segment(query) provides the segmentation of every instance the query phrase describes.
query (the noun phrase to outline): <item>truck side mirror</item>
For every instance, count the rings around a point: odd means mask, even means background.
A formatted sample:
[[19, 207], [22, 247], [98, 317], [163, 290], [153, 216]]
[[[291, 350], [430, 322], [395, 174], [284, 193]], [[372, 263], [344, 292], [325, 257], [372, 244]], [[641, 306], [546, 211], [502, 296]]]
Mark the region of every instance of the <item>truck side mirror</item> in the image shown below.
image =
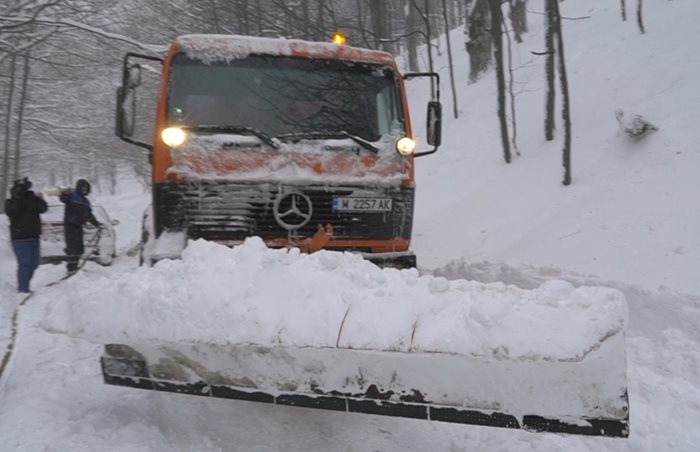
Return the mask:
[[[116, 101], [115, 130], [116, 134], [121, 140], [148, 150], [152, 151], [153, 147], [152, 143], [141, 141], [134, 136], [147, 131], [147, 128], [138, 127], [136, 123], [137, 93], [137, 89], [142, 83], [142, 65], [133, 60], [145, 60], [148, 62], [158, 62], [162, 64], [163, 58], [150, 55], [145, 55], [129, 52], [124, 57], [122, 65], [122, 69], [121, 86], [117, 89], [116, 96]], [[150, 78], [146, 77], [147, 86]], [[150, 67], [146, 65], [146, 70]]]
[[426, 137], [427, 143], [437, 148], [441, 143], [441, 103], [438, 101], [431, 101], [428, 103], [427, 118], [427, 133]]
[[132, 137], [134, 132], [135, 118], [135, 96], [132, 88], [124, 87], [117, 87], [116, 118], [116, 135], [121, 138]]

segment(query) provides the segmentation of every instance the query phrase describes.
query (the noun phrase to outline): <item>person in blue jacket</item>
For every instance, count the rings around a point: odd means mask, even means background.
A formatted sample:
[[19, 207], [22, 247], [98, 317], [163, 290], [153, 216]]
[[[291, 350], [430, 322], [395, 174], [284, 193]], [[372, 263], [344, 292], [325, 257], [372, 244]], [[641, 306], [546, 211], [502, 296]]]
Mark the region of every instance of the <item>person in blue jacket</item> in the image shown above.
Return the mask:
[[101, 224], [93, 215], [90, 202], [86, 196], [89, 195], [91, 187], [88, 181], [84, 179], [80, 179], [76, 183], [75, 190], [64, 190], [61, 194], [59, 198], [65, 205], [64, 214], [64, 232], [66, 247], [66, 252], [67, 270], [69, 274], [75, 273], [78, 269], [78, 264], [80, 259], [84, 252], [84, 237], [83, 226], [88, 222], [99, 228]]
[[46, 212], [48, 208], [47, 204], [43, 198], [31, 191], [32, 184], [27, 177], [15, 181], [11, 189], [11, 198], [5, 200], [5, 211], [10, 221], [10, 236], [18, 264], [17, 278], [18, 282], [18, 293], [30, 293], [30, 281], [40, 262], [40, 247], [41, 223], [40, 214]]

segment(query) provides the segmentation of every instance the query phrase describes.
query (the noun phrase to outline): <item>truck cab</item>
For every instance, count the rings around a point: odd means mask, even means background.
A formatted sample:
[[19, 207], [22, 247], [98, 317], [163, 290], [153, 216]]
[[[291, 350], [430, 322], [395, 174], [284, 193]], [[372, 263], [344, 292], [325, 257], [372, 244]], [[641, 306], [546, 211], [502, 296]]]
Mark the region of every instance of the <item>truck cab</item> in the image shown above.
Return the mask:
[[269, 247], [298, 247], [308, 252], [324, 249], [356, 252], [382, 266], [415, 267], [416, 257], [410, 250], [415, 194], [414, 157], [434, 153], [440, 144], [440, 96], [428, 102], [427, 141], [434, 148], [418, 152], [413, 137], [403, 79], [415, 76], [428, 76], [437, 84], [437, 73], [401, 74], [393, 57], [389, 53], [334, 44], [228, 35], [187, 35], [176, 38], [163, 59], [152, 143], [135, 140], [133, 132], [136, 121], [133, 107], [143, 68], [139, 58], [152, 64], [160, 58], [128, 53], [124, 60], [122, 85], [117, 92], [117, 135], [127, 142], [150, 149], [153, 203], [144, 225], [144, 246], [147, 261], [178, 255], [189, 238], [212, 240], [233, 246], [252, 236], [260, 236]]

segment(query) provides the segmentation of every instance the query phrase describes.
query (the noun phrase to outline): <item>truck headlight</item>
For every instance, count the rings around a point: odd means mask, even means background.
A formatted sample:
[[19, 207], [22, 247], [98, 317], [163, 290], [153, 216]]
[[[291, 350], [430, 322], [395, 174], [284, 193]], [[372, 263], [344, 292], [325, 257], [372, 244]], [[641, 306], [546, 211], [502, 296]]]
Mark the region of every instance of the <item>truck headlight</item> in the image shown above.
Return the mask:
[[416, 145], [415, 141], [408, 137], [403, 137], [396, 141], [396, 149], [399, 154], [406, 156], [411, 155], [415, 151]]
[[167, 145], [171, 147], [176, 147], [184, 143], [186, 139], [187, 135], [185, 131], [178, 127], [168, 127], [161, 132], [161, 138], [163, 142]]

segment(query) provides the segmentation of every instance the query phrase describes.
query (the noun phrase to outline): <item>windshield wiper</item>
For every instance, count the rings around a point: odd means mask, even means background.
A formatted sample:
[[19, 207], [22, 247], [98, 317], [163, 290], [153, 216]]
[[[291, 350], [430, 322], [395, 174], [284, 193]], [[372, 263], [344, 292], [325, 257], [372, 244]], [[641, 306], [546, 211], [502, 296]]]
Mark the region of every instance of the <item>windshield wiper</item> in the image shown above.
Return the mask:
[[350, 139], [365, 149], [373, 153], [378, 154], [379, 149], [363, 138], [353, 135], [345, 131], [313, 131], [309, 132], [303, 132], [283, 134], [275, 137], [283, 141], [287, 139], [331, 139], [346, 138]]
[[280, 146], [270, 136], [259, 130], [251, 127], [239, 125], [237, 126], [215, 125], [205, 125], [201, 126], [192, 126], [182, 127], [186, 130], [196, 132], [225, 133], [243, 135], [251, 135], [257, 137], [262, 142], [277, 150]]

